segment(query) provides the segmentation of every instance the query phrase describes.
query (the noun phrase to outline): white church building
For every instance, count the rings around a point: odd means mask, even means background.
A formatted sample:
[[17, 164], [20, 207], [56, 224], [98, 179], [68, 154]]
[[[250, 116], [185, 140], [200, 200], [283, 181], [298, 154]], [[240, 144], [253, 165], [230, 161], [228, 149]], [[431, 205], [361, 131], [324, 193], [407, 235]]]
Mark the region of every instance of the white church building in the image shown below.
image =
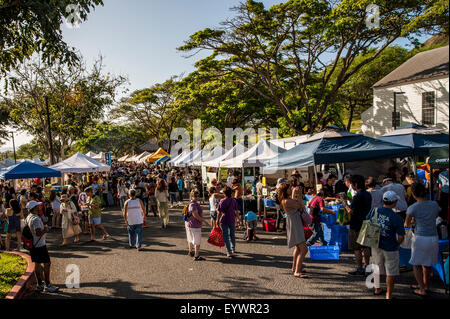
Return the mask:
[[416, 54], [382, 79], [373, 86], [373, 106], [361, 115], [363, 134], [372, 137], [378, 137], [408, 123], [415, 123], [442, 129], [448, 133], [449, 127], [449, 45]]

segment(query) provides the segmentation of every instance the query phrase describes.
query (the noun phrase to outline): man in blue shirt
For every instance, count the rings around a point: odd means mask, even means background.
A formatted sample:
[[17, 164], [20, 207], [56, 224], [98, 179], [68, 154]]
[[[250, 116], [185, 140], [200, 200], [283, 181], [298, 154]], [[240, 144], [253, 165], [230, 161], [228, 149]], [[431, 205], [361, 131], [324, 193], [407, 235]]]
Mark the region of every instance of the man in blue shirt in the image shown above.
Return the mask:
[[[393, 191], [388, 191], [383, 194], [383, 207], [376, 208], [378, 223], [381, 227], [380, 233], [379, 248], [372, 248], [372, 255], [374, 264], [378, 265], [380, 275], [386, 275], [386, 284], [387, 286], [386, 299], [391, 299], [394, 286], [395, 279], [399, 274], [399, 245], [403, 242], [405, 234], [404, 222], [401, 216], [393, 211], [400, 197]], [[384, 293], [381, 287], [376, 287], [373, 295], [380, 295]], [[371, 219], [374, 212], [368, 214], [366, 219]]]
[[440, 217], [448, 222], [449, 216], [449, 168], [446, 168], [446, 170], [442, 171], [439, 175], [438, 179], [439, 191], [436, 199], [439, 204], [441, 208]]
[[184, 183], [182, 178], [181, 175], [177, 175], [177, 183], [179, 195], [178, 202], [179, 200], [180, 205], [182, 205], [183, 199], [183, 189]]

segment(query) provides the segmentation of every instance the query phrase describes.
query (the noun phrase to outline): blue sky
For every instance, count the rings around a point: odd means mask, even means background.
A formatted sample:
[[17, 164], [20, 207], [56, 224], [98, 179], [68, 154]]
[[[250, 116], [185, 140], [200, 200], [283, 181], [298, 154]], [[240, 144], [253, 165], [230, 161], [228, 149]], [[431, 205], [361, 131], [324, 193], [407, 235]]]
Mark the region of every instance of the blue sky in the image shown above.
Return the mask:
[[[208, 27], [212, 28], [218, 26], [220, 22], [235, 15], [229, 9], [239, 4], [241, 0], [104, 0], [104, 6], [99, 6], [88, 16], [88, 20], [81, 24], [79, 29], [72, 29], [62, 26], [64, 40], [71, 46], [76, 48], [85, 58], [89, 65], [100, 55], [104, 56], [104, 62], [106, 71], [127, 76], [130, 82], [129, 90], [141, 89], [162, 82], [175, 75], [187, 74], [194, 70], [194, 62], [207, 55], [206, 51], [188, 59], [184, 57], [185, 53], [179, 52], [175, 49], [182, 45], [188, 39], [191, 34]], [[24, 133], [16, 133], [16, 147], [28, 142], [33, 138]], [[282, 0], [262, 0], [266, 7], [283, 2]], [[12, 142], [8, 141], [0, 150], [12, 149]]]

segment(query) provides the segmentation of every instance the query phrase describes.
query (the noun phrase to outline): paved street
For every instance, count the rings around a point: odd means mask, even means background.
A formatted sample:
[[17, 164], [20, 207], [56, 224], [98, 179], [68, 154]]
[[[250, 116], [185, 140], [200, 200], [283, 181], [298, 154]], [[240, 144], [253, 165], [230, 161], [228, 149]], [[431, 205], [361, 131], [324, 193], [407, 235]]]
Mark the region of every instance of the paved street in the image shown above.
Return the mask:
[[[339, 261], [311, 261], [307, 254], [306, 269], [311, 278], [305, 279], [294, 278], [291, 272], [291, 259], [292, 251], [287, 248], [285, 234], [259, 232], [259, 241], [255, 243], [247, 243], [242, 240], [243, 232], [238, 232], [237, 255], [235, 259], [228, 260], [225, 255], [225, 247], [221, 250], [207, 243], [208, 229], [204, 228], [202, 242], [202, 254], [207, 260], [195, 262], [187, 254], [187, 247], [184, 227], [180, 214], [181, 209], [171, 211], [171, 222], [168, 230], [162, 230], [158, 218], [149, 217], [149, 228], [144, 229], [144, 250], [140, 252], [128, 249], [128, 237], [120, 212], [116, 210], [105, 211], [103, 217], [104, 225], [113, 237], [105, 241], [100, 240], [94, 243], [88, 243], [89, 236], [81, 235], [81, 243], [62, 248], [58, 247], [61, 242], [60, 230], [48, 234], [48, 245], [53, 264], [52, 269], [52, 281], [62, 289], [58, 294], [33, 294], [29, 298], [236, 298], [377, 298], [365, 286], [365, 278], [348, 276], [347, 272], [354, 268], [351, 253], [343, 253]], [[411, 293], [409, 285], [414, 283], [412, 272], [401, 273], [395, 292], [395, 297], [419, 299]], [[65, 288], [66, 268], [70, 264], [79, 265], [81, 276], [81, 289], [69, 289]], [[436, 276], [432, 281], [432, 298], [447, 298], [440, 281]]]

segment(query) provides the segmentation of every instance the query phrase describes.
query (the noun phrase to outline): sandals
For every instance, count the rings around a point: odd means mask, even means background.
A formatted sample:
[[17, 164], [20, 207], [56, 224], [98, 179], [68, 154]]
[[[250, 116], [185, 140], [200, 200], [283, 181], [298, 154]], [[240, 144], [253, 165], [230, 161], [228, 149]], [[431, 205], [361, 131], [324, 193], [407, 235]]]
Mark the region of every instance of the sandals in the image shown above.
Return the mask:
[[[413, 290], [420, 290], [420, 287], [417, 285], [412, 285], [409, 287]], [[425, 289], [426, 293], [430, 292], [430, 290], [429, 289]]]
[[304, 273], [300, 273], [300, 275], [298, 275], [294, 274], [294, 277], [299, 278], [303, 278], [301, 279], [305, 278], [309, 278], [309, 276]]
[[416, 289], [418, 290], [413, 290], [413, 294], [418, 296], [422, 298], [425, 298], [429, 295], [425, 294], [425, 295], [420, 294], [420, 290]]
[[378, 296], [385, 294], [387, 292], [383, 289], [381, 289], [381, 290], [378, 294], [375, 289], [373, 292], [373, 295]]
[[111, 237], [109, 234], [108, 235], [104, 235], [102, 239], [105, 240]]

